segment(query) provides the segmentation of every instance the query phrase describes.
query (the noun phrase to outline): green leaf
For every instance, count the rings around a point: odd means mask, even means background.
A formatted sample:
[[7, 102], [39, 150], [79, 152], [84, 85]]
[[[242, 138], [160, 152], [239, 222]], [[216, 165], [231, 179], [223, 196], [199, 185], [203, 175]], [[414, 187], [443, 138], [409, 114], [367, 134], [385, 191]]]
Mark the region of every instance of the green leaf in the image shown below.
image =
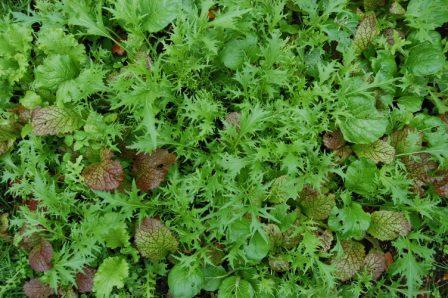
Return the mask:
[[391, 146], [388, 142], [382, 140], [378, 140], [373, 143], [368, 145], [356, 145], [352, 147], [354, 151], [358, 157], [364, 157], [373, 161], [376, 163], [380, 163], [381, 162], [385, 164], [389, 164], [393, 162], [395, 157], [395, 148]]
[[246, 59], [246, 57], [250, 57], [254, 55], [254, 53], [257, 49], [256, 50], [256, 45], [257, 41], [255, 37], [251, 36], [242, 39], [234, 39], [228, 42], [224, 47], [221, 53], [221, 60], [226, 67], [233, 70], [236, 70], [242, 66]]
[[203, 268], [204, 282], [203, 286], [202, 287], [204, 290], [212, 292], [217, 290], [220, 286], [223, 280], [226, 276], [227, 275], [226, 271], [223, 266], [219, 266], [208, 265]]
[[409, 96], [404, 96], [400, 97], [397, 101], [398, 105], [400, 108], [412, 113], [418, 112], [421, 108], [423, 101], [423, 97], [418, 96], [408, 95]]
[[256, 232], [249, 241], [248, 245], [245, 246], [244, 249], [245, 252], [247, 257], [248, 258], [252, 260], [259, 261], [263, 259], [263, 258], [267, 256], [270, 247], [266, 237], [263, 237], [263, 236], [260, 232]]
[[345, 185], [347, 189], [352, 191], [363, 196], [367, 197], [376, 193], [377, 187], [375, 183], [375, 180], [379, 172], [374, 162], [364, 158], [354, 161], [347, 169], [345, 179]]
[[353, 238], [357, 240], [363, 239], [370, 225], [371, 220], [370, 215], [363, 210], [361, 205], [357, 203], [352, 203], [348, 206], [344, 207], [341, 209], [334, 207], [332, 211], [328, 220], [328, 224], [332, 231], [336, 231], [341, 233], [344, 238]]
[[121, 257], [115, 256], [117, 257], [109, 257], [105, 259], [99, 267], [94, 277], [94, 284], [93, 289], [98, 297], [109, 297], [113, 289], [115, 288], [119, 289], [123, 287], [125, 278], [127, 278], [129, 273], [129, 268], [128, 264], [125, 259]]
[[432, 30], [443, 25], [444, 23], [448, 22], [448, 0], [411, 0], [407, 6], [407, 10], [405, 16], [410, 26], [417, 29]]
[[181, 264], [176, 264], [171, 270], [168, 275], [168, 284], [170, 291], [174, 298], [190, 298], [196, 296], [200, 292], [203, 285], [204, 280], [204, 276], [201, 270], [197, 269], [198, 268], [193, 269], [185, 267]]
[[247, 281], [238, 276], [232, 276], [225, 279], [220, 286], [218, 294], [218, 298], [250, 298], [254, 297], [254, 290], [251, 284]]
[[440, 72], [444, 67], [446, 59], [442, 50], [439, 45], [435, 45], [429, 42], [425, 42], [415, 46], [410, 49], [408, 57], [406, 61], [406, 66], [414, 75], [419, 76], [423, 76], [432, 75]]
[[406, 236], [410, 232], [411, 228], [410, 222], [405, 218], [404, 214], [400, 212], [388, 211], [376, 211], [371, 214], [371, 224], [368, 231], [372, 236], [382, 241], [393, 240], [400, 236]]
[[114, 249], [120, 247], [125, 247], [129, 245], [129, 235], [126, 224], [122, 222], [121, 222], [112, 227], [111, 227], [103, 237], [104, 240], [108, 248]]
[[78, 76], [79, 70], [77, 63], [72, 60], [70, 56], [64, 55], [55, 54], [48, 57], [44, 60], [43, 64], [38, 66], [35, 70], [35, 79], [34, 84], [36, 88], [42, 88], [47, 89], [52, 91], [56, 91], [61, 84], [74, 78]]
[[181, 0], [140, 0], [142, 12], [141, 13], [145, 16], [143, 20], [143, 28], [150, 32], [157, 32], [163, 29], [176, 18], [178, 12], [181, 6], [182, 2]]
[[345, 140], [357, 144], [369, 144], [379, 139], [386, 131], [388, 121], [383, 114], [378, 111], [375, 106], [375, 100], [369, 98], [364, 96], [349, 96], [346, 100], [347, 115], [339, 116], [337, 120], [337, 123], [343, 134]]

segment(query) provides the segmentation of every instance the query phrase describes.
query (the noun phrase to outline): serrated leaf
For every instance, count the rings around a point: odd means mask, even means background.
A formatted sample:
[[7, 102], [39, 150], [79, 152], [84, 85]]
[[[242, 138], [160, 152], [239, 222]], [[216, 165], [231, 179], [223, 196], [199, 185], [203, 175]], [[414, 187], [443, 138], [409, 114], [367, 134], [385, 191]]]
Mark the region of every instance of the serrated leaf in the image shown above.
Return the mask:
[[374, 38], [378, 33], [377, 25], [377, 21], [376, 17], [374, 13], [367, 13], [363, 18], [359, 24], [356, 30], [353, 42], [354, 47], [358, 52], [362, 52], [364, 50], [370, 45]]
[[386, 269], [387, 268], [386, 263], [386, 259], [384, 253], [380, 251], [370, 251], [365, 258], [363, 267], [372, 275], [374, 280], [377, 280]]
[[393, 240], [400, 236], [406, 236], [410, 232], [411, 228], [411, 224], [406, 218], [403, 213], [399, 212], [389, 211], [376, 211], [371, 214], [371, 224], [368, 231], [372, 236], [382, 241]]
[[319, 238], [320, 242], [321, 251], [323, 252], [327, 252], [330, 250], [332, 243], [334, 239], [333, 234], [331, 231], [327, 230], [322, 230], [324, 231], [318, 231], [315, 235]]
[[110, 297], [111, 292], [114, 288], [121, 289], [124, 285], [124, 281], [128, 276], [129, 272], [129, 268], [128, 264], [124, 258], [116, 256], [118, 257], [109, 257], [103, 260], [102, 264], [99, 267], [94, 277], [94, 284], [93, 289], [98, 297]]
[[120, 247], [124, 247], [128, 246], [129, 242], [129, 234], [127, 229], [127, 225], [125, 223], [121, 222], [121, 223], [117, 224], [113, 227], [111, 227], [103, 237], [107, 247], [114, 249]]
[[64, 109], [54, 106], [48, 107], [35, 109], [32, 113], [32, 118], [31, 123], [34, 134], [40, 136], [55, 135], [59, 135], [71, 132], [79, 128], [80, 124], [79, 118], [75, 114], [71, 113]]
[[414, 28], [419, 29], [432, 30], [443, 25], [444, 23], [448, 22], [448, 0], [412, 0], [407, 4], [406, 18], [408, 25]]
[[90, 165], [83, 170], [82, 175], [86, 183], [92, 190], [109, 191], [116, 189], [120, 186], [124, 179], [124, 172], [122, 167], [119, 161], [111, 160], [112, 156], [104, 156], [101, 162], [95, 163]]
[[220, 286], [218, 294], [218, 298], [250, 298], [254, 297], [254, 290], [251, 284], [247, 281], [238, 276], [232, 276], [225, 279]]
[[371, 220], [370, 215], [363, 210], [361, 205], [357, 203], [352, 203], [348, 206], [344, 207], [341, 209], [334, 207], [332, 211], [328, 220], [328, 224], [331, 230], [336, 231], [341, 233], [344, 238], [353, 238], [357, 240], [364, 238], [366, 232], [370, 225]]
[[365, 255], [365, 251], [364, 247], [361, 243], [354, 241], [345, 241], [341, 242], [343, 251], [341, 255], [333, 259], [332, 265], [336, 268], [335, 273], [337, 278], [342, 281], [346, 281], [352, 278], [362, 267], [364, 263]]
[[47, 89], [52, 91], [56, 91], [61, 84], [72, 79], [76, 78], [79, 73], [79, 67], [77, 63], [71, 59], [71, 56], [55, 54], [48, 57], [44, 60], [43, 64], [38, 66], [35, 70], [35, 80], [34, 82], [35, 88], [42, 88]]
[[364, 158], [359, 159], [361, 160], [357, 160], [350, 164], [350, 165], [347, 169], [345, 177], [345, 187], [349, 190], [366, 197], [372, 195], [376, 192], [377, 188], [376, 184], [374, 182], [379, 172], [375, 164], [371, 161]]
[[27, 298], [45, 298], [50, 297], [54, 293], [50, 286], [41, 282], [39, 279], [35, 278], [28, 281], [24, 284], [23, 289], [24, 292]]
[[52, 266], [53, 249], [51, 243], [45, 240], [43, 240], [34, 247], [31, 251], [29, 255], [29, 263], [32, 269], [38, 272], [42, 272], [50, 270]]
[[92, 292], [93, 288], [93, 279], [96, 273], [96, 270], [92, 268], [87, 267], [85, 268], [84, 268], [82, 272], [77, 273], [76, 278], [76, 284], [78, 292], [83, 293], [87, 293]]
[[166, 176], [171, 165], [175, 163], [176, 159], [175, 154], [171, 153], [164, 149], [156, 149], [153, 153], [149, 154], [145, 153], [138, 154], [134, 160], [132, 172], [136, 178], [136, 182], [139, 189], [144, 192], [157, 188], [164, 180]]
[[176, 251], [178, 246], [178, 242], [171, 232], [160, 220], [153, 218], [145, 218], [136, 230], [135, 235], [135, 243], [141, 255], [149, 259], [154, 262], [164, 259], [167, 255]]
[[171, 295], [175, 298], [191, 298], [197, 295], [201, 290], [204, 281], [204, 277], [202, 271], [197, 268], [193, 269], [185, 267], [180, 264], [176, 264], [171, 270], [168, 275], [168, 284]]
[[395, 149], [387, 142], [382, 140], [378, 140], [373, 143], [368, 145], [356, 145], [352, 147], [354, 151], [358, 157], [364, 157], [373, 161], [376, 163], [380, 163], [389, 164], [393, 162], [395, 157]]

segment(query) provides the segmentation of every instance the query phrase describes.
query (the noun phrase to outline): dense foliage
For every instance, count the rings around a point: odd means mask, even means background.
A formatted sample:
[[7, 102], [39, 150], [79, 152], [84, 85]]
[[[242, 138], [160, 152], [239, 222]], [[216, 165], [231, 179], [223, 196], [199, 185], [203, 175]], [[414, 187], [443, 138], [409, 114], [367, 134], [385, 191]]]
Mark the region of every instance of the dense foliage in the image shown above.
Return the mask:
[[94, 297], [275, 297], [447, 297], [448, 273], [448, 0], [20, 0], [3, 0], [0, 4], [0, 297]]

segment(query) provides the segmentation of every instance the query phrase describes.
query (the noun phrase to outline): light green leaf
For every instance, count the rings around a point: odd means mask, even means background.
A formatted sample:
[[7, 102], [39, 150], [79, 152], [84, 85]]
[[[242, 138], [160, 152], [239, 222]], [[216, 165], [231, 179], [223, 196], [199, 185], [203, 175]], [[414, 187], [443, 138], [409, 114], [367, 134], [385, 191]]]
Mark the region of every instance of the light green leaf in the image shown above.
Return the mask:
[[172, 269], [168, 275], [168, 284], [170, 291], [174, 298], [190, 298], [196, 296], [200, 292], [203, 285], [204, 280], [204, 276], [202, 271], [196, 268], [193, 269], [184, 267], [180, 264], [176, 264]]
[[388, 121], [383, 114], [378, 111], [375, 106], [375, 100], [364, 96], [358, 95], [360, 96], [351, 96], [346, 99], [346, 103], [347, 115], [339, 116], [336, 121], [342, 132], [345, 140], [357, 144], [368, 144], [373, 142], [380, 138], [386, 131]]
[[218, 298], [250, 298], [254, 297], [254, 290], [251, 284], [247, 281], [238, 276], [232, 276], [225, 279], [220, 286], [218, 294]]
[[443, 25], [444, 23], [448, 22], [448, 0], [411, 0], [407, 6], [407, 10], [405, 16], [408, 23], [411, 27], [418, 29], [432, 30]]
[[410, 49], [409, 55], [406, 61], [406, 66], [414, 75], [419, 76], [433, 75], [441, 71], [444, 67], [446, 59], [440, 47], [429, 42], [425, 42], [418, 45]]
[[350, 205], [341, 209], [334, 207], [328, 221], [328, 225], [333, 231], [337, 231], [341, 233], [344, 238], [353, 238], [357, 240], [360, 240], [364, 238], [366, 232], [370, 225], [371, 220], [370, 215], [363, 210], [361, 205], [357, 203], [351, 203]]
[[261, 232], [256, 232], [249, 241], [248, 245], [245, 246], [244, 250], [248, 259], [259, 261], [266, 257], [269, 251], [270, 245], [269, 247], [269, 242], [259, 233]]
[[207, 265], [207, 266], [203, 268], [204, 282], [202, 288], [207, 291], [211, 291], [212, 292], [217, 290], [226, 276], [227, 274], [225, 269], [221, 266], [219, 266]]
[[79, 69], [77, 64], [67, 55], [52, 55], [48, 57], [44, 60], [43, 64], [38, 66], [35, 70], [35, 80], [34, 84], [36, 88], [44, 88], [52, 91], [56, 91], [59, 86], [63, 83], [67, 81], [75, 78], [79, 73]]
[[377, 188], [375, 181], [376, 177], [378, 174], [378, 170], [373, 162], [364, 158], [355, 161], [347, 168], [345, 180], [345, 185], [347, 189], [352, 191], [363, 196], [367, 197], [374, 194]]
[[93, 289], [98, 297], [110, 297], [111, 292], [114, 288], [121, 289], [124, 285], [124, 279], [128, 277], [128, 272], [129, 268], [128, 264], [124, 258], [120, 257], [110, 257], [105, 259], [99, 267], [97, 272], [94, 278], [94, 284]]

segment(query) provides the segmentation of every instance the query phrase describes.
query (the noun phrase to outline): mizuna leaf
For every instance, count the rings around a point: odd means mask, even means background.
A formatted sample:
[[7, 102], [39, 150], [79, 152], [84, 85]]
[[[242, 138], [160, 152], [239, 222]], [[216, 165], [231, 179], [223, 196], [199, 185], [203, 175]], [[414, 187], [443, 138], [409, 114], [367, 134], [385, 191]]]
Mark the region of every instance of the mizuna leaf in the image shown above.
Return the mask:
[[376, 211], [371, 214], [371, 224], [368, 231], [372, 236], [382, 241], [393, 240], [400, 236], [406, 236], [411, 230], [411, 224], [406, 218], [403, 213], [399, 212], [389, 211]]
[[71, 132], [77, 129], [80, 125], [78, 117], [72, 113], [70, 113], [66, 110], [55, 106], [50, 106], [52, 107], [38, 108], [32, 112], [32, 118], [31, 123], [34, 134], [40, 136], [55, 135], [59, 135]]
[[135, 243], [141, 255], [149, 259], [154, 262], [164, 259], [167, 255], [176, 251], [178, 246], [178, 242], [171, 232], [160, 220], [152, 218], [145, 218], [135, 232]]
[[343, 237], [348, 238], [353, 238], [357, 240], [361, 240], [365, 235], [365, 233], [369, 227], [371, 220], [370, 215], [363, 210], [361, 205], [357, 203], [353, 202], [350, 205], [346, 206], [341, 209], [334, 207], [332, 211], [328, 220], [328, 224], [330, 228], [334, 231], [340, 232]]
[[86, 267], [85, 269], [84, 267], [83, 272], [81, 272], [77, 273], [76, 278], [76, 284], [77, 288], [80, 293], [85, 293], [92, 292], [93, 286], [93, 281], [96, 271], [96, 270], [92, 268]]
[[28, 281], [24, 284], [23, 289], [24, 292], [27, 298], [45, 298], [50, 297], [54, 293], [52, 289], [46, 284], [42, 283], [39, 279], [35, 278]]
[[128, 277], [129, 273], [129, 266], [125, 259], [121, 257], [107, 257], [102, 263], [99, 267], [94, 277], [94, 285], [93, 287], [94, 291], [98, 297], [110, 297], [110, 294], [114, 288], [121, 289], [124, 285], [124, 279]]
[[360, 157], [364, 157], [369, 159], [377, 163], [381, 162], [385, 164], [389, 164], [393, 162], [395, 155], [395, 149], [390, 144], [382, 140], [378, 140], [373, 143], [368, 145], [357, 145], [353, 146], [354, 152]]
[[91, 165], [85, 168], [82, 174], [86, 183], [92, 190], [109, 191], [113, 190], [118, 188], [124, 179], [124, 172], [122, 167], [119, 161], [113, 160], [111, 155], [106, 154], [106, 155], [102, 157], [102, 161]]
[[305, 214], [309, 217], [316, 220], [322, 220], [326, 219], [329, 215], [332, 209], [335, 205], [335, 198], [333, 194], [321, 194], [307, 187], [300, 193], [300, 204], [303, 209]]
[[171, 165], [175, 163], [176, 157], [173, 153], [171, 153], [164, 149], [156, 149], [153, 153], [149, 154], [145, 153], [138, 154], [134, 160], [133, 167], [132, 171], [136, 178], [136, 183], [139, 189], [144, 192], [155, 189], [163, 182], [165, 178]]
[[52, 269], [52, 264], [51, 262], [53, 254], [53, 249], [51, 243], [45, 240], [43, 240], [34, 247], [31, 251], [29, 255], [29, 263], [32, 269], [38, 272], [43, 272]]
[[354, 241], [343, 241], [342, 244], [343, 254], [335, 258], [332, 263], [335, 267], [335, 271], [336, 277], [342, 281], [346, 281], [353, 277], [362, 267], [364, 263], [365, 255], [365, 251], [364, 247], [361, 243]]
[[370, 251], [367, 255], [364, 261], [364, 268], [372, 275], [374, 280], [377, 280], [386, 269], [387, 268], [385, 254], [380, 251]]
[[359, 24], [356, 30], [355, 35], [353, 42], [354, 47], [358, 52], [362, 52], [364, 50], [369, 46], [373, 39], [378, 33], [377, 25], [377, 21], [376, 17], [374, 13], [367, 13], [363, 18]]

